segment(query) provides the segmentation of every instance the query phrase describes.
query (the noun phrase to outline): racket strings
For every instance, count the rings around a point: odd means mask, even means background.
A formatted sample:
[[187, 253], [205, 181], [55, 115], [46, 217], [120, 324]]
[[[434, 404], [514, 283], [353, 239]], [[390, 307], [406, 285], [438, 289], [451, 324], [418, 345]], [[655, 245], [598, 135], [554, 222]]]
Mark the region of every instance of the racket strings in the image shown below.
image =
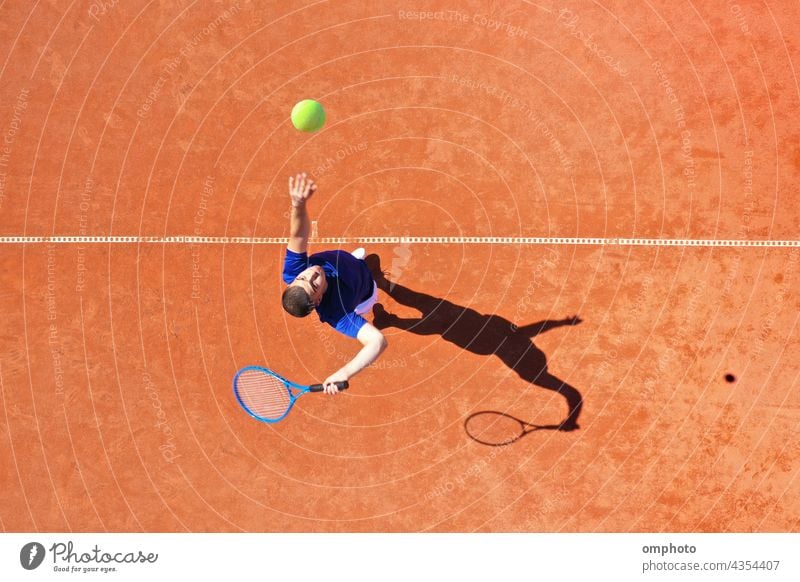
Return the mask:
[[519, 420], [509, 415], [487, 411], [474, 414], [468, 418], [465, 426], [468, 433], [474, 440], [484, 444], [498, 446], [512, 443], [526, 434], [526, 426]]
[[283, 381], [260, 370], [246, 370], [238, 376], [236, 386], [240, 400], [251, 413], [262, 418], [275, 419], [282, 417], [290, 407], [292, 401], [289, 390]]

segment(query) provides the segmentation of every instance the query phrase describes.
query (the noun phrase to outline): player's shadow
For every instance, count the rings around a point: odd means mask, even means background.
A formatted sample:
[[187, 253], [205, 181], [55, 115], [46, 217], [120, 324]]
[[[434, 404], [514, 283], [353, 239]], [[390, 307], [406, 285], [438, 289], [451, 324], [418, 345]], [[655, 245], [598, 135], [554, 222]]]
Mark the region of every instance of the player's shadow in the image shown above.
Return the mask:
[[553, 427], [563, 431], [579, 429], [578, 420], [581, 412], [583, 397], [577, 389], [551, 374], [547, 367], [547, 359], [543, 351], [536, 346], [532, 340], [537, 335], [558, 327], [578, 324], [582, 321], [577, 316], [558, 320], [547, 320], [519, 326], [498, 315], [482, 314], [470, 308], [408, 288], [395, 282], [387, 280], [381, 270], [378, 255], [370, 255], [366, 259], [379, 288], [400, 304], [411, 307], [421, 312], [422, 316], [417, 318], [402, 318], [387, 312], [380, 303], [374, 306], [374, 325], [379, 329], [396, 328], [420, 335], [439, 335], [445, 340], [474, 354], [487, 356], [494, 355], [526, 382], [557, 392], [565, 398], [568, 411], [565, 419]]

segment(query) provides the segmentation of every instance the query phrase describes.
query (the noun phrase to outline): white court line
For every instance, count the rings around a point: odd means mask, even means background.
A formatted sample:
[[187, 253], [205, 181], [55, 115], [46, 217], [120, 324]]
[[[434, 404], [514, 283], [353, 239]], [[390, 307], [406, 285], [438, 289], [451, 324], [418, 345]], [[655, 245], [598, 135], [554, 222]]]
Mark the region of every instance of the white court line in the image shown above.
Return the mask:
[[[581, 238], [559, 237], [480, 237], [458, 236], [447, 237], [393, 236], [380, 236], [378, 237], [320, 237], [308, 239], [311, 244], [343, 245], [360, 244], [447, 244], [476, 245], [577, 245], [600, 246], [647, 246], [670, 247], [800, 247], [800, 240], [766, 240], [698, 239], [630, 238]], [[0, 240], [0, 244], [195, 244], [285, 245], [288, 243], [288, 237], [216, 237], [194, 236], [2, 236]]]

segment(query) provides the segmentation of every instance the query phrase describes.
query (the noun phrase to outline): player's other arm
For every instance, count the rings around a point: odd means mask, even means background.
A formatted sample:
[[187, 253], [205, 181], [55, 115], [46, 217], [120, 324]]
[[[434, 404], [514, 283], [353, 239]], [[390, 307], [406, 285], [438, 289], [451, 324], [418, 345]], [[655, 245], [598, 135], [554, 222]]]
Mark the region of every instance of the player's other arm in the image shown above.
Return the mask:
[[306, 206], [307, 202], [316, 190], [316, 185], [313, 180], [307, 177], [306, 172], [289, 178], [289, 192], [292, 204], [290, 219], [290, 230], [288, 246], [289, 250], [298, 253], [306, 253], [310, 228], [310, 221]]
[[362, 345], [361, 350], [357, 353], [355, 357], [339, 370], [327, 378], [323, 383], [325, 387], [325, 392], [330, 393], [339, 392], [333, 383], [341, 381], [347, 381], [375, 361], [386, 348], [388, 343], [383, 334], [371, 324], [367, 322], [360, 329], [356, 337]]

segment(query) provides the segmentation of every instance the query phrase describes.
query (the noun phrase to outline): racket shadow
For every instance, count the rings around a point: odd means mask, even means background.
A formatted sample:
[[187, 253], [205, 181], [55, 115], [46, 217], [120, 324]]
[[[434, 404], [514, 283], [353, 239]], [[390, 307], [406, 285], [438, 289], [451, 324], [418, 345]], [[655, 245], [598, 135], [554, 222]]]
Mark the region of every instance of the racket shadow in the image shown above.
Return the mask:
[[421, 318], [403, 318], [387, 312], [381, 304], [375, 304], [373, 324], [379, 329], [395, 328], [422, 336], [439, 335], [442, 339], [476, 355], [496, 357], [528, 384], [558, 393], [565, 399], [567, 406], [566, 418], [557, 424], [540, 426], [537, 430], [558, 430], [568, 432], [579, 428], [578, 421], [583, 405], [583, 396], [575, 387], [551, 374], [548, 369], [546, 354], [532, 341], [537, 335], [559, 327], [579, 325], [582, 321], [577, 315], [558, 320], [546, 320], [524, 325], [518, 325], [498, 315], [480, 313], [473, 309], [409, 288], [394, 281], [389, 281], [381, 269], [380, 258], [373, 253], [365, 258], [379, 288], [399, 304], [413, 308], [421, 313]]
[[483, 445], [497, 447], [506, 446], [514, 443], [531, 433], [544, 430], [558, 431], [563, 427], [557, 424], [539, 425], [529, 423], [507, 413], [487, 410], [488, 411], [480, 411], [470, 414], [464, 421], [465, 433], [474, 441]]

